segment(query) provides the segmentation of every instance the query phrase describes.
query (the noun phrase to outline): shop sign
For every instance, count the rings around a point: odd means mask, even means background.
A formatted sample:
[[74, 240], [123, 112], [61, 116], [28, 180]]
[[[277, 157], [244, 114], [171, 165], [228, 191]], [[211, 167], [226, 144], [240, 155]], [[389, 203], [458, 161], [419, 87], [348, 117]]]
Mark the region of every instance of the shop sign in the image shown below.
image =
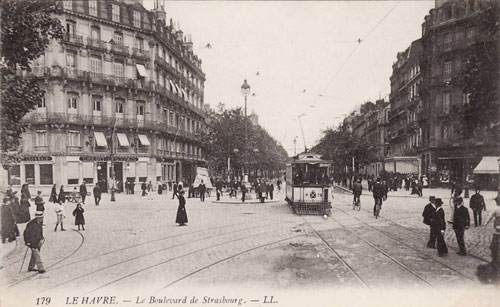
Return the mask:
[[22, 159], [24, 161], [52, 161], [52, 157], [50, 156], [23, 156]]

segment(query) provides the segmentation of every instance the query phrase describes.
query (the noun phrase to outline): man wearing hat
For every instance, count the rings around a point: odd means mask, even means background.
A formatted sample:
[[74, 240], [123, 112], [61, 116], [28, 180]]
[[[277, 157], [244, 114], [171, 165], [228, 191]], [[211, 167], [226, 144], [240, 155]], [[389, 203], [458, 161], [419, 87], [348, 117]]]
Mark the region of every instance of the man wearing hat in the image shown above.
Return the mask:
[[37, 211], [35, 214], [35, 218], [28, 223], [24, 232], [24, 237], [25, 245], [29, 247], [32, 251], [30, 260], [28, 268], [28, 271], [35, 271], [35, 264], [39, 273], [44, 273], [45, 271], [40, 255], [40, 250], [42, 245], [44, 241], [43, 232], [43, 219], [44, 213], [41, 211]]
[[462, 197], [457, 197], [456, 202], [457, 207], [456, 208], [453, 217], [453, 228], [455, 232], [460, 251], [456, 254], [463, 256], [467, 255], [464, 240], [464, 236], [465, 230], [469, 228], [470, 224], [470, 216], [468, 210], [464, 205]]
[[444, 238], [444, 234], [446, 227], [445, 217], [445, 213], [442, 207], [443, 202], [441, 198], [436, 198], [435, 201], [436, 208], [436, 212], [432, 215], [431, 222], [431, 230], [435, 233], [437, 246], [438, 254], [441, 257], [448, 253], [448, 249], [445, 242]]
[[86, 182], [83, 179], [82, 183], [79, 188], [80, 194], [82, 199], [82, 203], [85, 204], [85, 201], [87, 194]]
[[436, 248], [436, 233], [432, 228], [431, 221], [432, 215], [436, 212], [436, 208], [434, 204], [435, 202], [435, 196], [430, 196], [429, 199], [430, 203], [426, 205], [422, 214], [423, 218], [423, 223], [430, 226], [430, 237], [428, 242], [427, 245], [428, 248]]

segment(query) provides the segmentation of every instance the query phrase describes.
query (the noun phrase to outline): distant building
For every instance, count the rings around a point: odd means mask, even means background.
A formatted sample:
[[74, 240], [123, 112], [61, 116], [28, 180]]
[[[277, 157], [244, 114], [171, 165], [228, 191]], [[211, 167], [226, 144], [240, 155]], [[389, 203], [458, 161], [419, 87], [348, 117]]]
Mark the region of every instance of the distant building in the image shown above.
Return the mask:
[[254, 126], [255, 125], [259, 125], [258, 118], [258, 116], [254, 111], [253, 109], [251, 113], [248, 117]]
[[9, 184], [16, 185], [26, 182], [36, 189], [50, 191], [52, 184], [63, 185], [71, 189], [84, 179], [90, 186], [99, 183], [106, 192], [115, 176], [116, 182], [134, 181], [138, 187], [138, 182], [176, 180], [192, 182], [196, 166], [205, 164], [197, 132], [205, 126], [205, 113], [203, 109], [205, 76], [201, 68], [201, 60], [193, 53], [191, 41], [179, 30], [165, 20], [166, 14], [156, 1], [154, 11], [145, 10], [140, 1], [67, 1], [58, 1], [62, 12], [56, 16], [65, 27], [66, 35], [61, 42], [52, 41], [45, 54], [34, 62], [32, 73], [19, 72], [29, 78], [38, 78], [45, 91], [45, 99], [35, 110], [24, 118], [27, 128], [22, 137], [22, 162], [9, 170]]

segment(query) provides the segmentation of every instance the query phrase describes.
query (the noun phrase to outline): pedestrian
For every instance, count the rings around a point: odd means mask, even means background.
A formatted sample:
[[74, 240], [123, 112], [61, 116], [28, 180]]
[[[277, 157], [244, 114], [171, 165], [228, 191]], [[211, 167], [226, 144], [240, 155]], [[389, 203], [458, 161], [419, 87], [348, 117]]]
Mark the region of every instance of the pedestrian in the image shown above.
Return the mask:
[[27, 193], [22, 193], [21, 195], [21, 199], [20, 204], [16, 211], [16, 222], [19, 224], [26, 223], [30, 221], [31, 220], [29, 208], [30, 208], [29, 195], [29, 190], [27, 195]]
[[184, 191], [181, 189], [178, 194], [179, 204], [177, 212], [176, 221], [179, 225], [180, 226], [186, 226], [185, 224], [188, 222], [186, 210], [185, 206], [186, 202], [184, 196]]
[[374, 198], [375, 203], [373, 208], [374, 216], [375, 214], [376, 205], [379, 204], [381, 210], [382, 205], [382, 201], [384, 194], [384, 189], [381, 183], [381, 179], [382, 178], [378, 177], [372, 187], [373, 198]]
[[24, 194], [29, 201], [31, 199], [31, 195], [29, 189], [29, 187], [28, 183], [27, 183], [23, 184], [23, 185], [21, 189], [21, 194]]
[[217, 201], [220, 201], [220, 198], [222, 194], [222, 190], [223, 184], [222, 182], [218, 177], [215, 185], [216, 187], [216, 193]]
[[280, 178], [278, 178], [277, 181], [277, 186], [279, 192], [281, 190], [281, 186], [282, 182]]
[[418, 196], [421, 197], [423, 196], [423, 188], [422, 181], [418, 181], [417, 186]]
[[178, 185], [179, 184], [175, 183], [173, 185], [173, 193], [172, 198], [173, 200], [176, 196], [178, 199]]
[[362, 188], [361, 179], [358, 180], [358, 181], [354, 183], [353, 188], [353, 193], [354, 195], [353, 200], [353, 204], [358, 204], [356, 203], [360, 202], [360, 196], [362, 193]]
[[482, 210], [486, 211], [486, 207], [485, 202], [483, 197], [480, 193], [480, 189], [476, 187], [475, 194], [471, 197], [469, 205], [473, 212], [474, 220], [475, 227], [480, 226], [482, 223]]
[[431, 222], [431, 230], [435, 232], [436, 238], [437, 248], [438, 254], [440, 257], [444, 256], [448, 253], [448, 249], [446, 243], [444, 239], [444, 235], [446, 227], [445, 217], [445, 213], [442, 207], [443, 202], [441, 198], [436, 198], [435, 202], [436, 208], [436, 212], [432, 215]]
[[19, 231], [16, 224], [16, 219], [14, 211], [12, 205], [12, 199], [8, 197], [4, 197], [1, 209], [1, 235], [2, 243], [5, 243], [6, 241], [11, 242], [15, 241]]
[[58, 197], [58, 203], [64, 203], [66, 199], [65, 197], [65, 193], [64, 190], [63, 185], [61, 185]]
[[242, 199], [241, 197], [242, 202], [245, 202], [246, 192], [247, 194], [247, 188], [245, 184], [243, 182], [241, 185]]
[[161, 195], [163, 190], [163, 184], [164, 183], [160, 182], [158, 184], [158, 194]]
[[259, 196], [260, 194], [260, 199], [261, 203], [264, 203], [268, 193], [267, 188], [266, 182], [262, 179], [260, 182], [260, 191]]
[[201, 182], [198, 187], [198, 190], [201, 202], [204, 202], [205, 198], [206, 189], [206, 185], [205, 185], [203, 180], [201, 180]]
[[135, 183], [136, 182], [132, 181], [130, 183], [130, 194], [135, 194]]
[[64, 208], [62, 203], [57, 203], [56, 205], [55, 203], [55, 208], [54, 210], [56, 214], [56, 224], [54, 230], [55, 231], [57, 231], [57, 228], [60, 223], [61, 226], [61, 231], [65, 231], [64, 227], [63, 226], [63, 221], [65, 217], [64, 212]]
[[84, 213], [84, 209], [83, 209], [81, 204], [79, 202], [76, 207], [73, 211], [73, 213], [72, 213], [75, 218], [75, 225], [79, 226], [78, 227], [78, 230], [80, 230], [80, 225], [82, 228], [82, 230], [85, 230], [84, 226], [85, 224], [85, 219], [83, 213]]
[[146, 189], [147, 191], [147, 186], [145, 180], [143, 183], [142, 181], [141, 188], [142, 192], [142, 196], [146, 196], [147, 194]]
[[426, 205], [422, 214], [423, 218], [423, 223], [429, 226], [430, 226], [430, 233], [429, 240], [427, 244], [428, 249], [429, 248], [436, 248], [436, 233], [433, 229], [431, 222], [432, 217], [435, 212], [436, 212], [435, 201], [435, 196], [430, 196], [429, 199], [429, 204]]
[[[35, 218], [28, 223], [25, 230], [23, 234], [25, 243], [26, 246], [31, 249], [31, 256], [28, 268], [28, 271], [37, 271], [40, 273], [46, 273], [41, 259], [40, 251], [42, 246], [44, 242], [43, 231], [43, 219], [44, 213], [39, 211], [35, 212], [35, 213]], [[35, 270], [35, 266], [38, 268]]]
[[383, 192], [383, 200], [385, 201], [387, 200], [388, 190], [389, 192], [388, 187], [388, 186], [385, 180], [382, 182]]
[[38, 190], [37, 195], [35, 198], [36, 211], [44, 212], [45, 210], [44, 204], [46, 204], [41, 196], [42, 192]]
[[127, 195], [130, 194], [130, 183], [127, 179], [127, 181], [125, 181], [125, 190]]
[[497, 281], [500, 280], [500, 195], [495, 200], [497, 205], [492, 212], [488, 218], [485, 225], [486, 225], [493, 221], [493, 230], [491, 242], [490, 246], [491, 254], [492, 259], [490, 263], [490, 269], [492, 277]]
[[168, 181], [168, 186], [170, 192], [172, 189], [172, 181]]
[[100, 187], [97, 183], [93, 189], [93, 192], [95, 201], [95, 205], [98, 206], [99, 206], [100, 200], [101, 200], [101, 196], [102, 192]]
[[58, 196], [56, 190], [56, 184], [54, 184], [51, 190], [50, 196], [49, 198], [49, 202], [56, 203], [58, 199]]
[[85, 204], [85, 200], [87, 195], [87, 189], [85, 184], [86, 184], [84, 180], [83, 179], [82, 183], [79, 188], [81, 197], [82, 199], [82, 203]]
[[465, 230], [469, 228], [470, 224], [470, 216], [467, 208], [464, 205], [463, 200], [460, 196], [457, 201], [457, 207], [454, 213], [453, 222], [453, 228], [455, 232], [457, 241], [459, 246], [459, 252], [456, 254], [463, 256], [467, 255], [465, 246], [464, 237]]
[[273, 200], [274, 185], [273, 184], [270, 180], [268, 183], [268, 184], [267, 188], [269, 196], [270, 199]]
[[149, 181], [148, 186], [148, 190], [147, 194], [148, 196], [148, 200], [153, 200], [153, 193], [154, 189], [152, 184], [151, 181]]

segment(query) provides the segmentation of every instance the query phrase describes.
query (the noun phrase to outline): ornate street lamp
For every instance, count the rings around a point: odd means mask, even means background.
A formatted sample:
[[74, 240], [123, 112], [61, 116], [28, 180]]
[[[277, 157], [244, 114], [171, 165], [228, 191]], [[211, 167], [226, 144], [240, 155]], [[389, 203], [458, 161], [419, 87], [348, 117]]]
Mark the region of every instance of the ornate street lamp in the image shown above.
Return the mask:
[[245, 166], [247, 162], [247, 151], [248, 133], [247, 106], [247, 98], [250, 94], [250, 85], [248, 84], [246, 79], [245, 78], [244, 82], [241, 87], [241, 92], [244, 97], [245, 104], [244, 106], [245, 126], [245, 138], [244, 159], [244, 182], [248, 182], [248, 174], [245, 174]]

